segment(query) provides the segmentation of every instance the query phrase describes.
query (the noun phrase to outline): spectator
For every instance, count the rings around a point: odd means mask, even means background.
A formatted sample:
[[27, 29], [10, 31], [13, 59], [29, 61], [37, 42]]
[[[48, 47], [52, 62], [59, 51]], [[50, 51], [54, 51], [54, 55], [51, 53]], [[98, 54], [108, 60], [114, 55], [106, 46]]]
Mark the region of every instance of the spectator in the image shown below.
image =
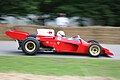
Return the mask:
[[68, 27], [69, 25], [69, 20], [66, 16], [66, 14], [62, 13], [61, 12], [57, 18], [56, 17], [56, 22], [57, 26], [62, 27]]

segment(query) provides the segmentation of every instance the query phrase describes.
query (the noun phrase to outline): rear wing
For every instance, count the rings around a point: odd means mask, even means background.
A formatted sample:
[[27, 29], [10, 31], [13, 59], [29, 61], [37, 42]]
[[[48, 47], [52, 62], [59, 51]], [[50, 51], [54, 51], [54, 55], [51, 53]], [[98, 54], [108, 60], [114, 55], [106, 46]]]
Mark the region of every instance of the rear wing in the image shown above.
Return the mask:
[[27, 32], [25, 32], [17, 30], [8, 30], [10, 31], [6, 31], [6, 35], [14, 39], [15, 40], [23, 40], [29, 36], [29, 33]]

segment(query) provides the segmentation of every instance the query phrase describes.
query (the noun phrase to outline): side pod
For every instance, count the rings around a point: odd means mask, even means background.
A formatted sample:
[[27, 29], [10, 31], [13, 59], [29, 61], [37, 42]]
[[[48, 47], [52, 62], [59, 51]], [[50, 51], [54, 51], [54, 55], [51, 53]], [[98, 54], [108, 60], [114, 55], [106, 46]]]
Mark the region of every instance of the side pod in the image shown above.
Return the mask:
[[24, 32], [17, 30], [8, 30], [10, 31], [6, 31], [6, 35], [7, 35], [12, 38], [16, 40], [23, 40], [30, 35], [29, 34], [28, 32]]

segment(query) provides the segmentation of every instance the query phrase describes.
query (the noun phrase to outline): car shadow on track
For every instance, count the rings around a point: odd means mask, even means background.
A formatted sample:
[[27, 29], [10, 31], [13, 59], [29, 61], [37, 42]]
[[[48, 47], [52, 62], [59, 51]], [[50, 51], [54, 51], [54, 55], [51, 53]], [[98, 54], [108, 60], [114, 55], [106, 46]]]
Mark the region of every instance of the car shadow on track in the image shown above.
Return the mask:
[[[62, 52], [62, 53], [48, 52], [39, 52], [35, 55], [33, 56], [49, 56], [47, 57], [51, 56], [49, 57], [54, 56], [52, 57], [56, 56], [54, 57], [58, 56], [70, 58], [69, 57], [71, 58], [74, 57], [79, 58], [86, 57], [84, 58], [89, 58], [91, 57], [87, 54], [80, 54], [70, 53], [66, 53]], [[11, 51], [10, 50], [9, 55], [20, 56], [29, 56], [31, 55], [26, 55], [21, 51]], [[109, 58], [109, 57], [105, 55], [101, 55], [100, 57]]]
[[[40, 52], [36, 55], [42, 55], [40, 54], [44, 55], [48, 55], [57, 56], [62, 56], [70, 58], [68, 57], [72, 58], [70, 57], [75, 57], [79, 58], [82, 57], [80, 58], [84, 57], [88, 58], [91, 57], [87, 54], [81, 54], [69, 53], [62, 52], [60, 53], [56, 53], [54, 52], [50, 53]], [[102, 55], [99, 57], [109, 58], [109, 56], [103, 55]], [[96, 57], [95, 56], [95, 58], [96, 58]]]

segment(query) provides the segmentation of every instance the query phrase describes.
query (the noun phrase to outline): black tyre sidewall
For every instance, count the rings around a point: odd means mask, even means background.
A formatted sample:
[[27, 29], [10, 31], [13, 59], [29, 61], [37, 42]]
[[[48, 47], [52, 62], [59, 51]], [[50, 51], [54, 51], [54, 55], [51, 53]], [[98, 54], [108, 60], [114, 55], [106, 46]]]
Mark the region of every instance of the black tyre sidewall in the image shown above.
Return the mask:
[[37, 35], [33, 34], [31, 34], [27, 37], [31, 37], [36, 38]]
[[[23, 52], [27, 55], [33, 55], [37, 54], [38, 51], [40, 46], [39, 41], [32, 37], [29, 37], [25, 39], [22, 43], [22, 48]], [[35, 43], [36, 47], [34, 51], [32, 52], [28, 52], [25, 48], [25, 44], [29, 41], [31, 41]]]
[[91, 40], [87, 41], [88, 43], [93, 42], [97, 44], [99, 44], [99, 42], [95, 40]]
[[[88, 48], [88, 52], [89, 56], [94, 57], [99, 57], [102, 53], [102, 47], [98, 44], [92, 43], [94, 44], [91, 44]], [[95, 56], [90, 53], [90, 48], [95, 45], [98, 46], [100, 49], [100, 53], [99, 54]]]

